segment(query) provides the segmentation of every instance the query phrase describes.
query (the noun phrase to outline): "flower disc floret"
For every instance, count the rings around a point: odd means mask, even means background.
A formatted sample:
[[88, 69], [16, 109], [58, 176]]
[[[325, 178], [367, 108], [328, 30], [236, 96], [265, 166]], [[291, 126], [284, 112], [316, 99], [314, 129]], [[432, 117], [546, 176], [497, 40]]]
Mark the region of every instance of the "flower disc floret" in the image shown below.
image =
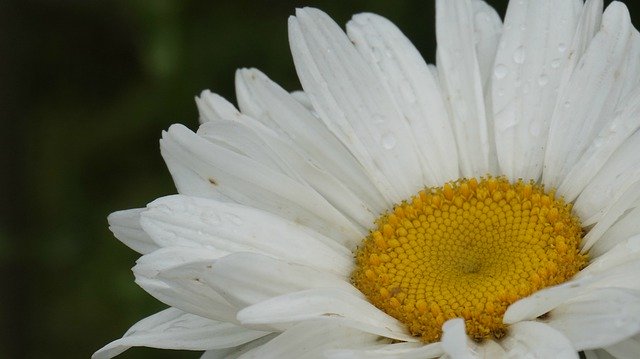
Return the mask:
[[477, 340], [503, 337], [508, 329], [501, 319], [510, 304], [543, 288], [565, 282], [585, 266], [588, 257], [580, 252], [579, 247], [583, 232], [578, 218], [571, 213], [571, 205], [556, 197], [554, 191], [545, 192], [542, 186], [521, 181], [511, 183], [505, 178], [462, 179], [437, 188], [426, 189], [410, 199], [397, 205], [377, 220], [377, 227], [366, 237], [356, 253], [356, 268], [352, 274], [352, 282], [377, 307], [406, 324], [410, 332], [426, 342], [433, 342], [441, 339], [443, 322], [453, 318], [464, 318], [468, 335]]

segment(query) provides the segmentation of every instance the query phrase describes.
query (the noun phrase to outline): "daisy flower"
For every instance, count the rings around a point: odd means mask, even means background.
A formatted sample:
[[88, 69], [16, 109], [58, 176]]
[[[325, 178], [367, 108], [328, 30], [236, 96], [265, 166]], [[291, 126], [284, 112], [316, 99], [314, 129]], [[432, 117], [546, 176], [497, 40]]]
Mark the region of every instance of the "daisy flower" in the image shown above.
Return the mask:
[[160, 147], [179, 194], [158, 199], [145, 207], [110, 214], [109, 225], [116, 237], [142, 255], [133, 269], [137, 284], [170, 308], [138, 322], [122, 337], [94, 353], [95, 358], [110, 358], [134, 346], [206, 351], [202, 358], [499, 358], [504, 357], [561, 358], [624, 358], [640, 356], [640, 102], [640, 34], [632, 26], [626, 6], [615, 1], [604, 10], [602, 0], [511, 0], [504, 21], [481, 0], [437, 0], [437, 65], [427, 65], [410, 41], [390, 21], [373, 14], [356, 14], [343, 30], [321, 10], [301, 8], [289, 20], [289, 38], [295, 66], [304, 91], [288, 93], [256, 69], [240, 69], [236, 75], [238, 108], [208, 90], [196, 98], [201, 124], [196, 133], [178, 124], [163, 133]]

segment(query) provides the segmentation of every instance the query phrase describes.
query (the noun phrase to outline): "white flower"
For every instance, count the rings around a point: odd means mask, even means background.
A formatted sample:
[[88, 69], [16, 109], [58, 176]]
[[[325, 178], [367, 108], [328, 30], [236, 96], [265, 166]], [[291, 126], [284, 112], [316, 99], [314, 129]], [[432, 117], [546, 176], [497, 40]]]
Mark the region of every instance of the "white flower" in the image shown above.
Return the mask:
[[[205, 350], [204, 358], [232, 357], [251, 358], [435, 358], [498, 358], [502, 357], [575, 358], [583, 350], [587, 358], [624, 358], [640, 356], [640, 126], [640, 35], [631, 24], [626, 6], [615, 1], [602, 13], [602, 0], [582, 1], [523, 0], [510, 2], [504, 25], [494, 10], [480, 0], [437, 1], [437, 66], [427, 65], [407, 38], [392, 23], [374, 14], [358, 14], [347, 25], [347, 35], [326, 14], [314, 9], [301, 9], [288, 21], [292, 54], [304, 92], [288, 93], [255, 69], [238, 70], [235, 82], [240, 111], [222, 98], [206, 90], [197, 100], [202, 124], [196, 133], [176, 124], [163, 134], [160, 148], [180, 194], [161, 198], [142, 208], [113, 213], [108, 219], [115, 237], [143, 255], [133, 270], [139, 285], [170, 308], [136, 323], [124, 336], [94, 353], [95, 358], [112, 357], [133, 346]], [[487, 197], [485, 203], [499, 203], [504, 198], [522, 198], [523, 203], [479, 218], [506, 223], [531, 213], [533, 226], [521, 228], [519, 244], [526, 254], [540, 237], [551, 243], [534, 253], [561, 261], [553, 263], [511, 253], [512, 237], [502, 237], [478, 259], [469, 259], [475, 248], [451, 252], [461, 239], [443, 244], [436, 270], [460, 259], [466, 273], [476, 274], [487, 260], [500, 261], [497, 282], [525, 269], [524, 282], [509, 288], [511, 282], [469, 293], [509, 299], [502, 312], [483, 297], [480, 307], [440, 307], [428, 296], [420, 303], [386, 285], [377, 266], [408, 236], [412, 209], [448, 201], [461, 210]], [[431, 209], [414, 224], [418, 227], [432, 220], [447, 236], [461, 229], [466, 210], [428, 219]], [[389, 277], [402, 271], [410, 286], [428, 278], [432, 271], [411, 277], [403, 271], [415, 264], [411, 251], [399, 254]], [[580, 220], [585, 237], [567, 238], [567, 224], [578, 223], [561, 200], [540, 191], [555, 187]], [[571, 278], [555, 275], [572, 264], [579, 272]], [[404, 322], [389, 315], [406, 309], [409, 319]], [[365, 242], [383, 249], [377, 255], [365, 251]], [[488, 223], [491, 233], [502, 236], [504, 228]], [[435, 186], [434, 199], [420, 190]], [[480, 181], [478, 193], [469, 196], [467, 187], [474, 187]], [[445, 323], [434, 327], [420, 317]], [[374, 288], [366, 296], [355, 288]], [[437, 340], [421, 341], [428, 333]], [[493, 320], [499, 327], [484, 328]], [[369, 275], [371, 283], [357, 282]], [[456, 296], [445, 293], [445, 302]], [[468, 228], [481, 228], [477, 221]], [[425, 246], [436, 246], [431, 238]]]

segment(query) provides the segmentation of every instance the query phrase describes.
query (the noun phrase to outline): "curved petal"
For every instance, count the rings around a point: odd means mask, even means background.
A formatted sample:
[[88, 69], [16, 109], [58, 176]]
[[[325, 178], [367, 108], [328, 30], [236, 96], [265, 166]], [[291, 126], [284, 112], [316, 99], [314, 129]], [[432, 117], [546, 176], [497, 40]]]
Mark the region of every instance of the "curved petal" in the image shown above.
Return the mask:
[[544, 163], [543, 183], [547, 186], [557, 188], [570, 170], [609, 119], [615, 107], [622, 88], [623, 81], [618, 81], [624, 67], [633, 28], [631, 24], [627, 8], [619, 2], [614, 2], [606, 10], [603, 16], [602, 27], [592, 40], [570, 77], [564, 89], [563, 93], [559, 93], [558, 101], [551, 122]]
[[[257, 110], [247, 113], [266, 125], [270, 122], [276, 123], [272, 128], [283, 132], [316, 166], [334, 176], [352, 191], [377, 213], [381, 213], [389, 205], [385, 200], [348, 149], [333, 135], [325, 125], [296, 99], [258, 70], [254, 69], [241, 69], [236, 74], [236, 86], [239, 98], [240, 107], [243, 109], [241, 99], [245, 97], [251, 97]], [[303, 95], [308, 101], [308, 96], [300, 91], [299, 97]], [[248, 93], [241, 97], [240, 93]], [[264, 118], [270, 119], [267, 123]]]
[[419, 152], [422, 163], [423, 177], [427, 186], [435, 186], [459, 178], [455, 139], [448, 120], [448, 116], [442, 96], [436, 83], [424, 60], [413, 45], [396, 26], [386, 19], [373, 13], [356, 14], [347, 25], [347, 34], [365, 60], [373, 69], [377, 76], [384, 85], [388, 94], [402, 111], [401, 119], [406, 120], [411, 129], [411, 134]]
[[115, 237], [130, 248], [141, 254], [146, 254], [160, 248], [142, 228], [140, 224], [140, 215], [144, 210], [143, 208], [118, 211], [111, 213], [108, 217], [109, 228]]
[[440, 0], [436, 1], [436, 31], [438, 47], [437, 56], [437, 63], [440, 82], [443, 94], [446, 99], [458, 148], [459, 164], [463, 177], [476, 177], [485, 175], [495, 169], [495, 151], [489, 120], [486, 113], [482, 80], [474, 43], [473, 15], [474, 10], [470, 0], [455, 1]]
[[640, 291], [620, 288], [604, 288], [593, 290], [583, 296], [570, 301], [554, 309], [546, 323], [564, 334], [571, 342], [576, 350], [595, 349], [612, 345], [630, 337], [640, 331]]
[[587, 226], [599, 222], [606, 211], [617, 202], [624, 201], [623, 194], [633, 182], [640, 180], [640, 163], [637, 159], [637, 149], [640, 144], [640, 131], [630, 137], [616, 150], [603, 167], [590, 182], [575, 202], [574, 209], [579, 216], [583, 219], [583, 226]]
[[307, 266], [279, 260], [262, 255], [250, 253], [236, 253], [216, 260], [213, 265], [205, 266], [199, 274], [200, 280], [209, 284], [231, 303], [238, 307], [244, 307], [281, 295], [311, 288], [337, 288], [347, 290], [352, 290], [346, 275], [340, 276], [318, 270]]
[[578, 353], [572, 346], [571, 342], [560, 332], [553, 328], [543, 323], [527, 321], [512, 324], [509, 328], [509, 334], [502, 340], [502, 344], [509, 358], [521, 358], [544, 359], [548, 358], [569, 359], [579, 359]]
[[405, 326], [394, 318], [389, 316], [365, 300], [355, 288], [351, 291], [332, 288], [316, 288], [288, 294], [267, 300], [241, 310], [236, 317], [243, 324], [285, 324], [311, 320], [322, 320], [333, 321], [370, 333], [375, 334], [389, 338], [407, 341], [418, 341], [418, 339], [407, 333]]
[[492, 89], [492, 95], [497, 153], [501, 171], [513, 180], [520, 178], [537, 180], [541, 175], [545, 148], [550, 122], [557, 96], [556, 90], [570, 54], [565, 50], [573, 37], [579, 15], [573, 1], [531, 0], [509, 2], [503, 32], [495, 59]]
[[348, 219], [341, 214], [313, 189], [256, 161], [208, 141], [180, 125], [174, 125], [162, 136], [161, 147], [162, 153], [176, 159], [199, 176], [218, 192], [239, 203], [262, 209], [313, 228], [334, 238], [360, 238], [360, 233]]
[[174, 308], [169, 308], [142, 320], [132, 326], [122, 338], [108, 344], [92, 355], [94, 359], [114, 357], [134, 346], [141, 346], [166, 349], [197, 350], [204, 350], [234, 347], [264, 336], [269, 333], [249, 330], [230, 323], [214, 321], [181, 311]]
[[326, 357], [332, 359], [358, 359], [362, 358], [381, 359], [394, 359], [398, 358], [407, 359], [423, 359], [441, 357], [444, 353], [440, 342], [433, 343], [425, 345], [421, 343], [406, 342], [401, 343], [387, 344], [382, 344], [355, 349], [330, 350], [325, 353]]
[[171, 270], [189, 263], [207, 261], [211, 263], [221, 256], [220, 253], [201, 248], [170, 247], [163, 248], [141, 257], [133, 269], [137, 284], [150, 294], [163, 303], [193, 314], [215, 320], [219, 320], [236, 323], [235, 314], [238, 310], [232, 306], [219, 294], [209, 286], [189, 276], [181, 276], [171, 275]]
[[342, 30], [327, 15], [316, 9], [305, 8], [296, 10], [296, 17], [289, 18], [289, 35], [292, 54], [301, 83], [305, 91], [309, 96], [319, 116], [330, 130], [346, 145], [363, 167], [376, 186], [390, 203], [396, 203], [411, 196], [423, 186], [422, 174], [409, 126], [403, 121], [397, 121], [401, 114], [370, 67], [366, 64]]
[[260, 253], [340, 274], [350, 273], [353, 262], [351, 252], [343, 246], [299, 224], [290, 222], [267, 212], [237, 204], [219, 202], [201, 198], [176, 195], [156, 200], [148, 205], [149, 210], [142, 214], [141, 223], [146, 232], [157, 242], [165, 246], [172, 246], [176, 245], [205, 248], [213, 248], [227, 253], [243, 251]]
[[282, 358], [325, 358], [324, 352], [331, 349], [336, 349], [345, 347], [350, 348], [374, 344], [378, 340], [378, 336], [359, 331], [355, 329], [337, 323], [317, 322], [309, 321], [297, 324], [263, 345], [255, 348], [240, 356], [241, 359]]
[[[362, 201], [358, 195], [332, 175], [318, 167], [312, 162], [304, 157], [304, 153], [291, 143], [260, 123], [241, 114], [241, 121], [225, 121], [203, 124], [198, 131], [199, 135], [215, 143], [222, 144], [230, 148], [234, 147], [243, 154], [260, 163], [270, 166], [273, 170], [280, 171], [292, 178], [308, 184], [327, 200], [330, 204], [362, 228], [357, 228], [363, 238], [366, 234], [365, 228], [371, 227], [380, 209], [371, 209], [368, 204]], [[352, 238], [359, 242], [361, 238]]]

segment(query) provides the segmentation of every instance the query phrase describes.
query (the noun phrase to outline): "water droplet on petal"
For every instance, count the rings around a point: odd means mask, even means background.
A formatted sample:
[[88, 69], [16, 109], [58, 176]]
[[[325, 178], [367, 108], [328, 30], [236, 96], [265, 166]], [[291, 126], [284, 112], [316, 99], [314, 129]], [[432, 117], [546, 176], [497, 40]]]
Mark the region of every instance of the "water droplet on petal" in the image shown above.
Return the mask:
[[505, 65], [501, 64], [497, 64], [494, 69], [494, 74], [497, 79], [501, 79], [505, 77], [506, 76], [508, 72], [508, 68]]
[[558, 68], [560, 65], [560, 59], [555, 59], [553, 60], [552, 60], [550, 64], [552, 68]]
[[515, 51], [513, 55], [513, 59], [515, 63], [520, 64], [524, 63], [525, 59], [525, 55], [524, 48], [521, 46], [515, 50]]
[[561, 52], [565, 52], [566, 50], [566, 44], [562, 43], [559, 43], [558, 46], [558, 51]]
[[564, 105], [565, 108], [569, 108], [571, 106], [571, 102], [570, 101], [566, 101], [565, 100]]
[[389, 133], [382, 135], [381, 143], [384, 148], [389, 150], [394, 148], [396, 146], [397, 142], [396, 138], [393, 134]]

